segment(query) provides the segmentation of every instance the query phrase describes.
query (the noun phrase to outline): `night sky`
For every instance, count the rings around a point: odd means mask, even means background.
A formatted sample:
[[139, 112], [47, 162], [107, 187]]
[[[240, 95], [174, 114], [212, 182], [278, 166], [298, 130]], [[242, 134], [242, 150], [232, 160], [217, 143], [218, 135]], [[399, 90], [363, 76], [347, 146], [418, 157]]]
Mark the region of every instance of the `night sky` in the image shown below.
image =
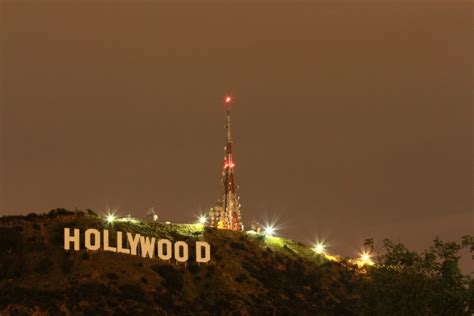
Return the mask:
[[234, 95], [233, 126], [236, 173], [244, 221], [278, 218], [279, 234], [305, 242], [324, 236], [334, 252], [353, 257], [365, 238], [394, 238], [417, 250], [426, 247], [436, 235], [452, 240], [473, 232], [472, 192], [472, 4], [468, 1], [50, 1], [1, 0], [1, 123], [2, 143], [0, 214], [23, 214], [48, 211], [56, 207], [104, 210], [108, 207], [140, 217], [150, 207], [156, 208], [162, 221], [191, 222], [200, 211], [206, 211], [222, 193], [221, 172], [223, 158], [225, 109], [222, 98], [228, 93]]

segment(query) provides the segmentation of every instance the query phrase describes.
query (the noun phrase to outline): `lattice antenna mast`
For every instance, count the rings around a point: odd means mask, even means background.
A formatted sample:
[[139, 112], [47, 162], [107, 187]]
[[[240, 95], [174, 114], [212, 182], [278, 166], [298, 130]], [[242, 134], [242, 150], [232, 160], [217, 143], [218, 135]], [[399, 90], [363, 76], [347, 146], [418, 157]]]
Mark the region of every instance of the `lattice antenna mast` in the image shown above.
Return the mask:
[[226, 113], [226, 123], [225, 127], [226, 133], [226, 139], [223, 172], [223, 177], [222, 179], [224, 187], [224, 194], [221, 206], [216, 206], [216, 208], [211, 210], [211, 225], [215, 227], [234, 230], [243, 230], [243, 226], [242, 224], [239, 199], [237, 195], [234, 174], [235, 163], [233, 159], [232, 150], [231, 114], [232, 97], [225, 97]]
[[224, 166], [223, 170], [224, 174], [223, 180], [224, 188], [224, 211], [228, 218], [230, 223], [232, 220], [232, 213], [234, 206], [232, 200], [236, 198], [235, 193], [234, 170], [235, 164], [233, 160], [232, 153], [232, 144], [231, 121], [231, 111], [232, 101], [231, 97], [226, 97], [226, 130], [226, 140], [225, 151]]

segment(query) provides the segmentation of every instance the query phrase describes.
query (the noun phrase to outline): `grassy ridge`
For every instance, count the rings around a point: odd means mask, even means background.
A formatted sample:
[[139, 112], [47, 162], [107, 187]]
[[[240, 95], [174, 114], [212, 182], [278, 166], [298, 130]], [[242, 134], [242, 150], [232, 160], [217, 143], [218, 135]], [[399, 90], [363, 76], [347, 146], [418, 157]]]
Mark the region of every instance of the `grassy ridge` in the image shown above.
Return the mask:
[[[94, 213], [72, 212], [60, 209], [43, 215], [13, 216], [0, 218], [0, 315], [28, 315], [34, 312], [38, 314], [91, 315], [198, 315], [232, 314], [237, 315], [350, 315], [373, 314], [398, 315], [403, 313], [402, 307], [392, 303], [400, 299], [397, 295], [406, 292], [406, 287], [411, 287], [411, 275], [402, 277], [394, 272], [379, 268], [363, 273], [347, 262], [332, 262], [319, 255], [303, 244], [279, 237], [269, 237], [241, 232], [215, 230], [192, 224], [151, 224], [139, 222], [115, 222], [112, 227]], [[82, 233], [88, 228], [116, 230], [137, 233], [146, 236], [188, 242], [191, 258], [186, 264], [102, 251], [88, 251], [82, 246], [80, 251], [64, 251], [63, 246], [63, 227], [80, 228]], [[197, 265], [192, 259], [195, 240], [205, 240], [211, 244], [211, 263]], [[394, 278], [394, 284], [401, 288], [397, 292], [384, 294], [385, 287], [376, 282], [386, 281], [388, 277]], [[415, 301], [406, 305], [413, 310], [426, 311], [427, 302]], [[428, 276], [420, 275], [416, 282], [422, 286], [430, 285]], [[454, 306], [454, 311], [462, 311], [466, 300], [463, 295], [459, 306]], [[409, 301], [414, 298], [400, 296]], [[111, 233], [111, 239], [115, 239], [115, 234]]]

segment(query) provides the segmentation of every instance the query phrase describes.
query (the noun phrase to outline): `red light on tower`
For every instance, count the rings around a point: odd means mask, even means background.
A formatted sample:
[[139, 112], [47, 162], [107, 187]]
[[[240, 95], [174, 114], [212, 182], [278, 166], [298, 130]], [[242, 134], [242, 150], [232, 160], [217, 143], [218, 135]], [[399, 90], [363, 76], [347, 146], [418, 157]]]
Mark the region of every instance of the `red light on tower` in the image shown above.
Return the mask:
[[227, 103], [227, 104], [231, 102], [232, 100], [233, 99], [229, 96], [228, 95], [225, 99], [225, 103]]

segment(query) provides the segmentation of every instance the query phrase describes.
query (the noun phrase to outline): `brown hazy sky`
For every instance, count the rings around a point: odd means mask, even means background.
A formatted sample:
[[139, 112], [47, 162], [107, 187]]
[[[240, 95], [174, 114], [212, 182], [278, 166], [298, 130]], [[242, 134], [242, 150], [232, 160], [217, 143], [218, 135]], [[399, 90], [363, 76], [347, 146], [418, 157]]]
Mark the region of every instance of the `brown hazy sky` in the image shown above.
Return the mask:
[[233, 118], [237, 180], [243, 206], [243, 220], [279, 217], [283, 235], [307, 242], [318, 235], [327, 237], [334, 251], [351, 257], [367, 237], [397, 239], [415, 248], [426, 247], [436, 234], [448, 240], [473, 232], [472, 201], [472, 6], [470, 1], [116, 1], [31, 1], [1, 0], [1, 120], [2, 146], [0, 214], [22, 214], [60, 207], [102, 209], [119, 206], [120, 212], [143, 216], [147, 208], [154, 206], [163, 220], [190, 222], [198, 211], [208, 209], [221, 193], [220, 179], [224, 140], [224, 110], [221, 98], [229, 91], [236, 97]]

